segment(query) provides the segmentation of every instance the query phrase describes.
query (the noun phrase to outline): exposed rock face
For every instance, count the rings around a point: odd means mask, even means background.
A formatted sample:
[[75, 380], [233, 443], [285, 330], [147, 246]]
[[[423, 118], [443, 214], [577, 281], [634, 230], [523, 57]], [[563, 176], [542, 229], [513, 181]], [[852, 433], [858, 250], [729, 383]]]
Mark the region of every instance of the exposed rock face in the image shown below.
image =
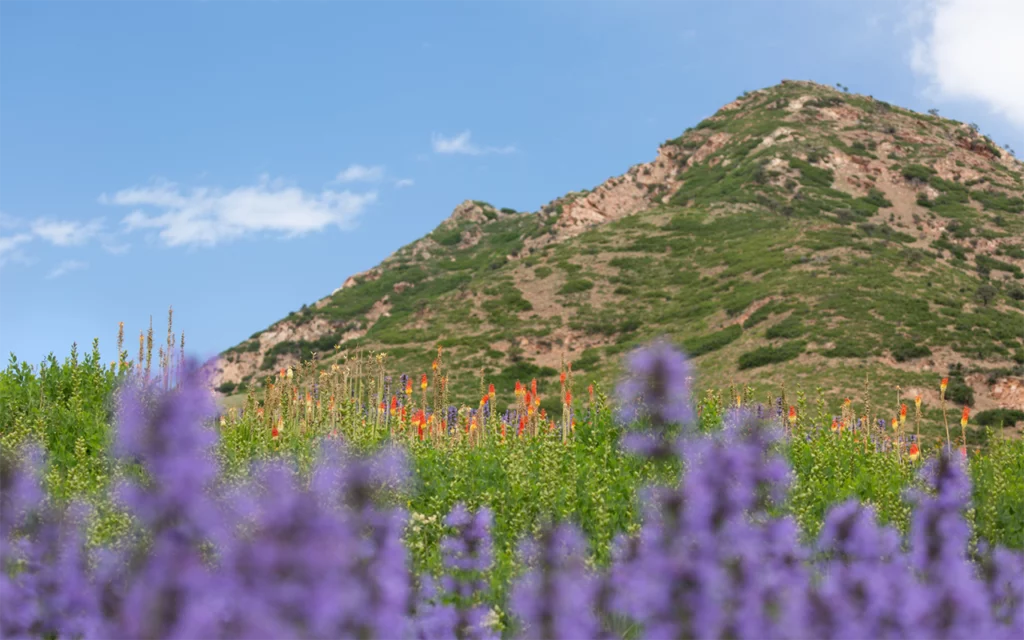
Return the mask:
[[[212, 386], [217, 387], [226, 382], [238, 383], [247, 375], [257, 375], [266, 353], [275, 346], [285, 341], [315, 340], [335, 330], [334, 326], [323, 317], [315, 317], [312, 321], [302, 324], [287, 320], [279, 322], [257, 336], [258, 349], [254, 351], [224, 353], [209, 365], [208, 371], [211, 376]], [[278, 360], [277, 368], [284, 368], [298, 364], [298, 359], [290, 354], [285, 354]]]

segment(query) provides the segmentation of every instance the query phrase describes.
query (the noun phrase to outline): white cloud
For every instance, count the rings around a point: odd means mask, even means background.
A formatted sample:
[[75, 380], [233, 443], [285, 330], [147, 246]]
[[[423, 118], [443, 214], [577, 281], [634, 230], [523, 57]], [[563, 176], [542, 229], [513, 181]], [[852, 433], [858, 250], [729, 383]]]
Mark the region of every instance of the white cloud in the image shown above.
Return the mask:
[[376, 182], [381, 180], [384, 175], [384, 167], [380, 166], [373, 166], [369, 167], [361, 165], [354, 164], [338, 174], [335, 181], [340, 183], [357, 182]]
[[47, 278], [51, 279], [57, 278], [70, 272], [83, 269], [87, 267], [87, 263], [75, 260], [68, 260], [61, 263], [48, 274]]
[[98, 219], [85, 223], [77, 221], [57, 221], [42, 219], [38, 219], [31, 224], [32, 234], [57, 246], [75, 246], [84, 244], [97, 235], [102, 227], [102, 220]]
[[17, 247], [32, 240], [32, 235], [21, 233], [12, 236], [0, 237], [0, 267], [9, 262], [25, 262], [25, 256]]
[[405, 188], [410, 187], [414, 185], [414, 179], [400, 179], [395, 181], [394, 186], [397, 189]]
[[986, 104], [994, 111], [1024, 130], [1024, 83], [1020, 79], [1024, 71], [1024, 38], [1020, 35], [1024, 26], [1024, 3], [1019, 0], [922, 0], [912, 6], [909, 14], [913, 36], [911, 63], [912, 70], [928, 80], [930, 91], [940, 98], [976, 100]]
[[375, 192], [357, 193], [325, 189], [318, 194], [306, 192], [279, 179], [271, 181], [264, 175], [258, 185], [242, 187], [226, 192], [219, 189], [199, 188], [186, 192], [173, 183], [160, 182], [148, 187], [134, 187], [117, 192], [113, 196], [101, 195], [100, 203], [136, 207], [147, 207], [161, 210], [155, 215], [149, 215], [142, 209], [134, 210], [122, 220], [127, 230], [158, 229], [160, 237], [167, 246], [194, 245], [212, 246], [221, 242], [260, 232], [277, 232], [289, 237], [322, 230], [331, 225], [344, 229], [351, 228], [355, 218], [378, 197]]
[[461, 154], [468, 155], [503, 154], [515, 153], [515, 146], [495, 147], [479, 147], [471, 142], [471, 132], [467, 130], [455, 136], [448, 138], [436, 133], [432, 135], [432, 144], [434, 152], [440, 154]]

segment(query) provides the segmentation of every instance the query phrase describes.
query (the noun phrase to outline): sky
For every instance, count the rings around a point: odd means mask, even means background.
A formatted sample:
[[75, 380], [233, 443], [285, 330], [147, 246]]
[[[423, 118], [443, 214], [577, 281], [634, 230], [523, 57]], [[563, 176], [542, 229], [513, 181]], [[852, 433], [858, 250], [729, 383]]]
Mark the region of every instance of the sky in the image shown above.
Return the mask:
[[394, 251], [431, 231], [466, 198], [531, 212], [568, 191], [592, 187], [656, 156], [656, 148], [743, 93], [793, 78], [835, 84], [888, 102], [977, 124], [998, 144], [1024, 150], [1024, 82], [1024, 3], [1019, 0], [939, 0], [587, 2], [28, 2], [0, 1], [0, 355], [38, 364], [50, 351], [62, 361], [75, 341], [83, 352], [98, 336], [104, 362], [115, 359], [117, 324], [124, 321], [130, 355], [137, 351], [137, 335], [152, 319], [158, 342], [165, 333], [168, 306], [191, 354], [208, 358], [336, 289], [348, 276], [374, 266]]

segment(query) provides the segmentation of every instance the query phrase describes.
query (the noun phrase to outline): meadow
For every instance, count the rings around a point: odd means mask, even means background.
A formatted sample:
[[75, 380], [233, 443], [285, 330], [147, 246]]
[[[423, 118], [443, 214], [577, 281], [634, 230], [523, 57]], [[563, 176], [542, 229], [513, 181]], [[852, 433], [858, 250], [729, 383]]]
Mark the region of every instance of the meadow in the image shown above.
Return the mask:
[[5, 637], [525, 637], [529, 638], [640, 637], [1020, 637], [1024, 623], [1024, 440], [991, 434], [980, 447], [967, 439], [970, 411], [946, 399], [946, 381], [936, 377], [947, 439], [920, 438], [921, 402], [897, 396], [892, 407], [847, 400], [835, 407], [790, 390], [758, 398], [748, 387], [693, 393], [694, 372], [686, 356], [661, 342], [627, 354], [626, 376], [610, 395], [564, 365], [556, 398], [541, 398], [533, 380], [498, 386], [481, 377], [474, 407], [450, 402], [444, 348], [438, 347], [427, 372], [390, 372], [387, 354], [373, 353], [321, 367], [316, 361], [277, 371], [238, 408], [219, 406], [171, 327], [154, 364], [152, 331], [133, 361], [118, 337], [118, 361], [104, 366], [97, 350], [32, 367], [13, 358], [0, 376], [0, 452], [2, 461], [0, 633]]

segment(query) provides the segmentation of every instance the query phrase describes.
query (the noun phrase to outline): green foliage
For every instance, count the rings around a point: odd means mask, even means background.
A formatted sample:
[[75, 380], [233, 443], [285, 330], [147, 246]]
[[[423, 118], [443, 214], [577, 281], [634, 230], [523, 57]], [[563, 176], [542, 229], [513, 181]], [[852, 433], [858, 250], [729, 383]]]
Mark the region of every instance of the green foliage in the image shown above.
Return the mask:
[[970, 418], [974, 424], [981, 426], [990, 426], [999, 428], [1003, 427], [1012, 426], [1016, 423], [1024, 421], [1024, 411], [1013, 409], [999, 409], [992, 409], [979, 412]]
[[905, 179], [910, 180], [928, 181], [936, 172], [930, 167], [917, 164], [912, 164], [902, 168], [902, 174]]
[[902, 340], [890, 348], [893, 358], [898, 362], [907, 362], [905, 361], [926, 357], [931, 355], [931, 351], [927, 346], [911, 340]]
[[901, 463], [897, 456], [866, 447], [850, 431], [837, 435], [823, 429], [799, 429], [795, 436], [788, 440], [788, 456], [793, 466], [795, 479], [790, 492], [788, 510], [793, 513], [806, 539], [811, 540], [819, 533], [826, 513], [831, 506], [853, 498], [873, 505], [880, 522], [894, 526], [905, 534], [909, 525], [910, 507], [903, 499], [905, 489], [922, 486], [915, 480], [915, 467]]
[[439, 244], [448, 247], [456, 245], [461, 241], [462, 230], [457, 227], [453, 228], [445, 228], [436, 230], [431, 233], [429, 237]]
[[834, 180], [834, 173], [830, 170], [814, 167], [807, 162], [792, 157], [789, 162], [789, 166], [800, 171], [801, 175], [800, 182], [807, 186], [831, 187]]
[[718, 350], [736, 340], [742, 333], [742, 329], [740, 325], [734, 324], [716, 332], [701, 336], [694, 337], [683, 341], [682, 346], [683, 350], [692, 357], [696, 358], [707, 353]]
[[795, 315], [791, 315], [784, 320], [768, 328], [765, 334], [766, 338], [770, 339], [783, 338], [796, 338], [804, 334], [807, 330]]
[[796, 358], [806, 349], [806, 343], [802, 341], [791, 341], [777, 347], [773, 346], [765, 346], [743, 354], [739, 358], [738, 364], [740, 370], [755, 368], [771, 364], [785, 362]]
[[567, 281], [559, 290], [559, 294], [568, 294], [584, 292], [593, 288], [594, 284], [592, 281], [582, 278], [575, 278]]

